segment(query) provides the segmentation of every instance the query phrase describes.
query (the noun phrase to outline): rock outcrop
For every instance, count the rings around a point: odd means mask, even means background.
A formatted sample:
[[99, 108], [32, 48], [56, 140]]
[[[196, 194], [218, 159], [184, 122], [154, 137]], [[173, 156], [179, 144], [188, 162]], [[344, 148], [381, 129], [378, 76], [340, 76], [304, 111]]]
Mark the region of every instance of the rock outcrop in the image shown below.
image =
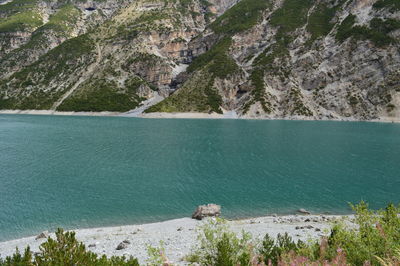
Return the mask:
[[194, 213], [192, 214], [192, 218], [194, 219], [201, 220], [206, 217], [216, 217], [220, 216], [221, 212], [221, 207], [220, 205], [212, 204], [208, 204], [206, 205], [202, 205], [198, 206]]
[[43, 231], [43, 232], [36, 236], [35, 240], [44, 239], [49, 237], [49, 232], [47, 231]]
[[[297, 1], [293, 0], [225, 0], [155, 1], [108, 0], [104, 1], [59, 1], [53, 2], [39, 1], [30, 4], [14, 5], [13, 1], [0, 7], [0, 109], [50, 109], [64, 111], [126, 111], [137, 108], [141, 103], [157, 94], [167, 97], [164, 101], [148, 108], [145, 112], [234, 112], [245, 118], [331, 119], [358, 120], [400, 119], [400, 10], [396, 2], [381, 0], [320, 0]], [[32, 19], [24, 20], [26, 14]]]
[[300, 208], [297, 212], [301, 214], [303, 214], [307, 215], [311, 214], [309, 211], [303, 208]]

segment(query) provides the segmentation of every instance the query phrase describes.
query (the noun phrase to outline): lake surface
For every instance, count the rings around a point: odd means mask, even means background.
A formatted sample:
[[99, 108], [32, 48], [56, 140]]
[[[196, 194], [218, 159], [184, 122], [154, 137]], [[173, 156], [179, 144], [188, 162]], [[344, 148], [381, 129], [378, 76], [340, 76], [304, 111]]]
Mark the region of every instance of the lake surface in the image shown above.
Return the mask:
[[36, 234], [42, 231], [63, 227], [68, 229], [151, 222], [190, 216], [197, 205], [208, 203], [217, 203], [223, 206], [223, 215], [229, 218], [293, 213], [301, 207], [315, 212], [350, 213], [349, 202], [356, 203], [362, 200], [368, 201], [373, 208], [380, 208], [391, 202], [400, 203], [400, 125], [383, 123], [286, 121], [152, 119], [108, 117], [82, 117], [7, 115], [0, 115], [0, 241]]

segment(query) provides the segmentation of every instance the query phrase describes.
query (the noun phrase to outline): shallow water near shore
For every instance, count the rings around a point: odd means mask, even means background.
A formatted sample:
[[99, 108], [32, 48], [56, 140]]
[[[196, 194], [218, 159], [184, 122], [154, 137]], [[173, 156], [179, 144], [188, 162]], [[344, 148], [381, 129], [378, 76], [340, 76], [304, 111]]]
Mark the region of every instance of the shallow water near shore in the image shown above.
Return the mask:
[[36, 234], [41, 231], [63, 227], [68, 229], [154, 222], [169, 219], [189, 216], [198, 204], [213, 203], [222, 204], [224, 217], [233, 218], [293, 213], [300, 208], [305, 208], [317, 213], [328, 212], [334, 214], [350, 213], [348, 202], [369, 201], [372, 208], [380, 208], [391, 202], [400, 203], [400, 124], [353, 122], [281, 121], [232, 120], [149, 119], [110, 117], [41, 116], [20, 115], [0, 115], [0, 241]]

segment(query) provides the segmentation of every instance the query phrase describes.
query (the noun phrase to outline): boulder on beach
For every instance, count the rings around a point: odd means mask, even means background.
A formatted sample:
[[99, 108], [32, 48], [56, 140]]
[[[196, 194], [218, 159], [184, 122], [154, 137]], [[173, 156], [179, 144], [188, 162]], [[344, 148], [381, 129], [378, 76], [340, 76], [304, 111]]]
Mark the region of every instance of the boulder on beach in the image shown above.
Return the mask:
[[311, 214], [310, 212], [305, 209], [301, 208], [298, 210], [299, 213], [308, 215]]
[[48, 231], [44, 231], [41, 233], [37, 236], [36, 236], [35, 240], [46, 238], [50, 237], [49, 236], [49, 232]]
[[120, 250], [125, 249], [128, 247], [128, 243], [124, 243], [126, 242], [125, 241], [121, 242], [117, 247], [116, 250]]
[[220, 216], [221, 212], [221, 206], [216, 204], [210, 204], [206, 205], [202, 205], [198, 206], [194, 213], [192, 214], [192, 218], [194, 219], [201, 220], [206, 217], [216, 217]]

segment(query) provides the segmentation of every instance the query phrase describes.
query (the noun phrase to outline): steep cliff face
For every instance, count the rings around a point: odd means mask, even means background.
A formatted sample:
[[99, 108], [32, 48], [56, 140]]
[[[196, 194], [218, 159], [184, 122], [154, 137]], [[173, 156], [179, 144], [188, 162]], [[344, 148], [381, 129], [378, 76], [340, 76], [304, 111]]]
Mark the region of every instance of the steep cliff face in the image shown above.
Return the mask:
[[38, 58], [67, 40], [85, 33], [90, 29], [111, 17], [115, 12], [128, 3], [128, 1], [63, 1], [31, 0], [14, 0], [0, 6], [0, 77], [7, 77], [24, 67], [29, 65], [39, 59]]
[[[392, 1], [355, 0], [351, 1], [297, 1], [293, 0], [271, 1], [261, 7], [257, 1], [243, 0], [209, 26], [203, 37], [191, 41], [192, 53], [197, 56], [189, 67], [189, 79], [169, 98], [148, 110], [152, 111], [210, 111], [235, 110], [239, 115], [247, 117], [296, 118], [314, 118], [318, 119], [335, 118], [352, 118], [366, 120], [389, 116], [399, 117], [398, 99], [400, 90], [399, 58], [400, 15], [398, 2]], [[191, 100], [200, 96], [204, 99], [210, 96], [210, 91], [215, 103], [198, 106], [199, 100]], [[210, 78], [206, 91], [204, 84], [198, 85], [193, 80], [199, 79], [199, 75]], [[246, 22], [256, 21], [246, 24], [239, 20], [247, 15]], [[194, 97], [193, 91], [198, 92]]]
[[[36, 46], [30, 49], [23, 46], [6, 54], [2, 59], [2, 65], [6, 67], [10, 59], [15, 59], [17, 52], [23, 56], [34, 50], [38, 56], [30, 56], [32, 63], [20, 64], [14, 69], [8, 68], [0, 85], [0, 109], [44, 109], [86, 111], [127, 111], [136, 107], [143, 100], [153, 96], [155, 90], [163, 91], [167, 95], [169, 85], [182, 68], [180, 65], [186, 60], [188, 42], [203, 31], [208, 21], [217, 15], [212, 12], [222, 12], [222, 7], [215, 8], [211, 3], [204, 1], [152, 1], [140, 0], [124, 6], [103, 23], [93, 26], [78, 27], [80, 31], [76, 33], [77, 37], [69, 36], [53, 49], [49, 44], [43, 45], [44, 49], [41, 54]], [[102, 8], [94, 3], [83, 3], [70, 8], [96, 8], [97, 12], [102, 13]]]
[[[400, 117], [400, 6], [397, 0], [271, 0], [267, 1], [251, 0], [191, 0], [83, 1], [61, 5], [60, 2], [37, 2], [22, 11], [8, 11], [14, 8], [2, 8], [23, 0], [15, 0], [5, 5], [0, 5], [0, 31], [2, 35], [0, 47], [0, 109], [46, 109], [76, 111], [127, 111], [135, 108], [144, 100], [159, 94], [165, 96], [165, 100], [147, 109], [146, 112], [215, 112], [234, 111], [243, 117], [299, 118], [329, 119], [352, 118], [366, 120], [387, 117]], [[11, 24], [6, 31], [10, 18], [32, 10], [39, 10], [41, 21], [29, 24]]]

